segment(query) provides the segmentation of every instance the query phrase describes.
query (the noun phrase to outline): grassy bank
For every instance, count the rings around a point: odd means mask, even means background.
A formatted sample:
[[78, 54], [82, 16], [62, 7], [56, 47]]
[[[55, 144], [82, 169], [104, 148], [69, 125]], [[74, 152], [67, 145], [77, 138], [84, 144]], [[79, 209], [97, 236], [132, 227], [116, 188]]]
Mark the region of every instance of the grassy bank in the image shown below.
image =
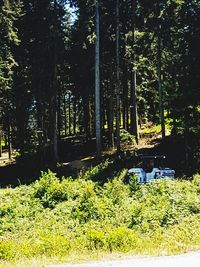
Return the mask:
[[0, 189], [0, 257], [2, 266], [9, 262], [13, 265], [20, 261], [25, 263], [29, 259], [43, 259], [51, 258], [59, 260], [82, 259], [88, 254], [92, 257], [97, 257], [105, 253], [126, 253], [156, 255], [177, 253], [200, 248], [200, 176], [196, 175], [192, 181], [178, 181], [164, 180], [145, 185], [127, 185], [123, 182], [127, 170], [122, 171], [112, 180], [100, 186], [98, 182], [94, 182], [90, 179], [97, 176], [99, 169], [95, 168], [75, 180], [68, 177], [60, 180], [51, 172], [42, 174], [40, 180], [29, 186], [21, 186], [14, 189]]

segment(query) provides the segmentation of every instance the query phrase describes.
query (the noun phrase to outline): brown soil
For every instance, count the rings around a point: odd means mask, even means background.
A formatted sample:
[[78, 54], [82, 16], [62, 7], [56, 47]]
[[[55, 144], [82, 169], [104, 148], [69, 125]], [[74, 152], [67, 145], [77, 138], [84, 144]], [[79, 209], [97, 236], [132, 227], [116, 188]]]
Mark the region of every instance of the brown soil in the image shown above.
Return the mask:
[[15, 152], [13, 153], [12, 158], [13, 159], [9, 159], [8, 151], [4, 151], [3, 150], [2, 155], [0, 158], [0, 167], [6, 166], [10, 164], [13, 164], [15, 161]]

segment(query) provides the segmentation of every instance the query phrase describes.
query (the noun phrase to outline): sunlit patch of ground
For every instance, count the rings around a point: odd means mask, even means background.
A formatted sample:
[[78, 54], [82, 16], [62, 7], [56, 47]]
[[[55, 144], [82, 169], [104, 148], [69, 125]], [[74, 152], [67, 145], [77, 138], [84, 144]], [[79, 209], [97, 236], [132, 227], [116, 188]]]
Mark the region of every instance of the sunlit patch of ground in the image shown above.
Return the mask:
[[15, 156], [15, 151], [13, 152], [12, 157], [13, 158], [9, 159], [8, 151], [4, 151], [3, 150], [2, 155], [0, 158], [0, 167], [2, 166], [6, 166], [10, 164], [13, 164], [15, 162], [16, 154]]

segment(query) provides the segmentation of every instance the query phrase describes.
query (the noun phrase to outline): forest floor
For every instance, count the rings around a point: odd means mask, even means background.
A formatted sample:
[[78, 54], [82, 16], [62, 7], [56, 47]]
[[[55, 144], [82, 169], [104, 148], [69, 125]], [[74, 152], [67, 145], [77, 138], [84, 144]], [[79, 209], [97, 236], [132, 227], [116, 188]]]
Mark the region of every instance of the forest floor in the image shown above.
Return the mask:
[[[82, 138], [77, 139], [71, 137], [61, 139], [60, 148], [61, 161], [56, 170], [47, 164], [39, 164], [37, 155], [29, 158], [24, 161], [17, 161], [14, 155], [11, 161], [8, 158], [8, 153], [5, 151], [0, 161], [0, 186], [5, 187], [16, 186], [20, 184], [28, 184], [37, 179], [40, 175], [41, 170], [45, 171], [50, 169], [56, 172], [60, 176], [75, 176], [82, 171], [100, 163], [95, 158], [95, 139], [93, 139], [89, 142], [84, 142]], [[181, 139], [176, 141], [172, 136], [167, 135], [164, 142], [161, 139], [160, 131], [152, 125], [149, 125], [141, 129], [141, 136], [139, 145], [122, 144], [122, 149], [124, 152], [124, 156], [123, 160], [126, 164], [122, 163], [121, 168], [131, 168], [134, 164], [134, 156], [131, 161], [130, 155], [140, 154], [151, 155], [167, 155], [167, 165], [172, 168], [175, 169], [178, 176], [184, 176], [184, 161], [183, 157], [184, 153]], [[116, 150], [106, 149], [103, 154], [102, 161], [107, 159], [116, 160]], [[125, 160], [129, 157], [129, 162]], [[128, 157], [125, 155], [129, 154]], [[47, 155], [49, 154], [47, 150]]]
[[0, 167], [7, 166], [7, 165], [15, 163], [15, 152], [14, 150], [14, 154], [13, 154], [11, 159], [9, 159], [8, 151], [7, 150], [3, 150], [5, 151], [2, 151], [2, 156], [0, 158]]

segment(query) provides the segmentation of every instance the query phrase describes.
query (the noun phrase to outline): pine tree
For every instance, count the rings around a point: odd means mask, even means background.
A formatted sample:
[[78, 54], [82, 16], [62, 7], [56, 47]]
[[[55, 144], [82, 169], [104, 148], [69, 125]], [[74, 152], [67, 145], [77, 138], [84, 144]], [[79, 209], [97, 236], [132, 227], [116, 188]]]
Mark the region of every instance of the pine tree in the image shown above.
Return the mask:
[[96, 29], [96, 33], [95, 50], [95, 112], [96, 136], [97, 156], [99, 159], [101, 152], [101, 123], [100, 96], [100, 49], [99, 44], [100, 46], [100, 39], [99, 41], [100, 36], [99, 29], [99, 22], [100, 24], [99, 17], [99, 4], [98, 0], [96, 0], [96, 5], [95, 9], [96, 15], [95, 13], [96, 22], [96, 26], [95, 24]]

